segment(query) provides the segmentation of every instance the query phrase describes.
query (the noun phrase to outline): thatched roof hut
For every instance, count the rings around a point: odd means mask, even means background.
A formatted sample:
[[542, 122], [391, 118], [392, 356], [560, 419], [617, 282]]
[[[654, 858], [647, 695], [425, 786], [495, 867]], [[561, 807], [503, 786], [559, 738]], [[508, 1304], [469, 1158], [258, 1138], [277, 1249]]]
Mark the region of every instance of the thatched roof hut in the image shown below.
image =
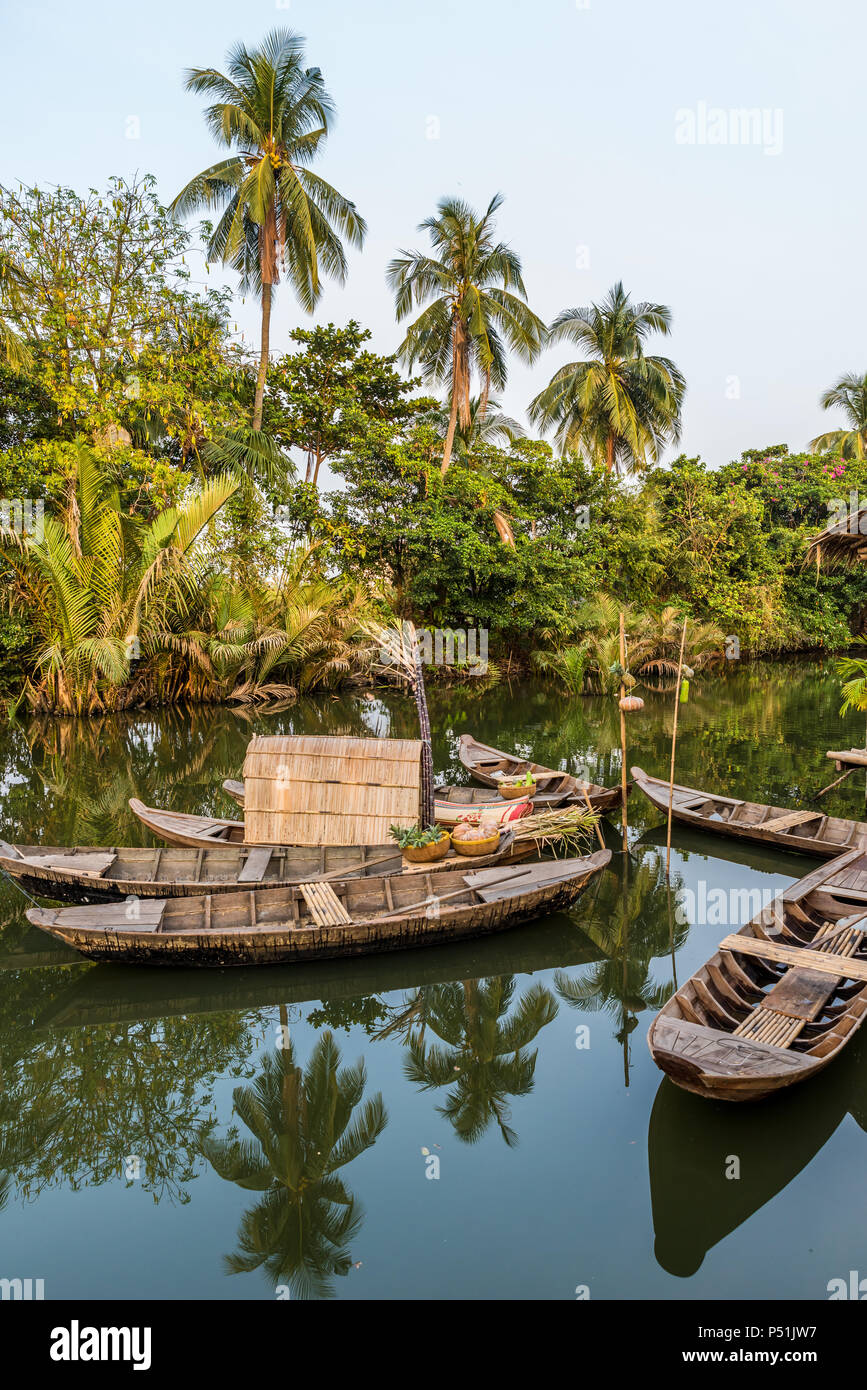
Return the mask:
[[817, 567], [837, 568], [853, 566], [867, 561], [867, 505], [858, 510], [849, 512], [846, 517], [830, 526], [809, 541], [804, 563], [814, 562]]
[[256, 736], [249, 744], [244, 764], [245, 842], [254, 844], [333, 845], [388, 844], [390, 825], [411, 826], [420, 818], [422, 741], [418, 740], [309, 736]]

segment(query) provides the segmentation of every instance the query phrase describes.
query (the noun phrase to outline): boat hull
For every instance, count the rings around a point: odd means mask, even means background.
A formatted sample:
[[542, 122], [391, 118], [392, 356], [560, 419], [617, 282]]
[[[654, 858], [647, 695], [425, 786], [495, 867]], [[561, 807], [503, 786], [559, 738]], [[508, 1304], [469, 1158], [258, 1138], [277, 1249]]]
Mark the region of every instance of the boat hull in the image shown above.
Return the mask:
[[[100, 877], [75, 868], [76, 853], [67, 847], [5, 846], [0, 841], [0, 868], [29, 892], [58, 900], [96, 902], [127, 897], [166, 898], [226, 894], [246, 887], [239, 879], [251, 847], [229, 846], [204, 850], [177, 846], [167, 847], [155, 864], [158, 851], [118, 847], [90, 849], [84, 853], [105, 855], [115, 860]], [[342, 878], [390, 873], [413, 873], [417, 867], [406, 863], [394, 845], [370, 846], [325, 846], [322, 851], [309, 847], [277, 847], [264, 877], [246, 885], [252, 888], [280, 888], [337, 874]], [[536, 853], [532, 840], [515, 843], [507, 830], [497, 851], [473, 862], [479, 867], [520, 862]], [[452, 851], [444, 860], [420, 867], [434, 872], [455, 867], [459, 857]], [[26, 863], [33, 855], [56, 860], [52, 866]]]
[[[608, 864], [611, 851], [602, 851], [583, 859], [507, 870], [517, 885], [513, 895], [484, 903], [410, 911], [386, 921], [377, 912], [367, 919], [357, 916], [347, 923], [317, 926], [310, 922], [295, 927], [287, 920], [286, 893], [236, 893], [237, 903], [224, 899], [223, 916], [246, 918], [249, 898], [256, 897], [260, 914], [285, 917], [272, 926], [266, 920], [250, 926], [229, 925], [212, 929], [164, 929], [159, 911], [146, 925], [136, 926], [135, 906], [116, 905], [110, 925], [97, 925], [106, 907], [71, 909], [29, 909], [27, 915], [30, 922], [93, 961], [149, 966], [221, 968], [235, 966], [278, 965], [357, 956], [455, 942], [493, 934], [572, 905], [590, 878]], [[535, 887], [533, 875], [548, 871], [555, 880]], [[453, 878], [465, 884], [466, 878], [455, 871]], [[373, 895], [378, 881], [369, 879]], [[412, 890], [414, 895], [421, 887], [417, 879]], [[523, 876], [530, 886], [520, 889]], [[350, 886], [360, 889], [359, 880]]]
[[719, 950], [674, 993], [654, 1020], [648, 1032], [648, 1047], [655, 1062], [678, 1086], [704, 1098], [737, 1102], [760, 1100], [820, 1073], [839, 1053], [867, 1018], [867, 895], [857, 886], [867, 871], [867, 855], [854, 848], [812, 872], [757, 913], [750, 922], [722, 940]]
[[[727, 818], [741, 808], [749, 808], [747, 814], [758, 817], [767, 812], [766, 820], [798, 814], [783, 808], [746, 802], [738, 798], [726, 797], [675, 784], [671, 808], [673, 820], [714, 835], [774, 847], [830, 860], [851, 847], [867, 850], [867, 824], [823, 816], [821, 812], [812, 813], [803, 823], [779, 830], [765, 829], [760, 818], [753, 823]], [[669, 804], [669, 784], [661, 779], [650, 777], [638, 766], [630, 769], [633, 782], [666, 817]], [[719, 808], [713, 813], [707, 813], [683, 803], [690, 800]], [[808, 833], [812, 821], [824, 826], [820, 834]], [[726, 818], [713, 819], [714, 815]]]
[[[510, 818], [518, 818], [515, 813], [518, 806], [525, 808], [530, 805], [531, 809], [545, 809], [562, 805], [569, 798], [555, 793], [538, 793], [533, 796], [531, 804], [526, 798], [510, 803], [500, 796], [479, 787], [467, 787], [445, 784], [437, 784], [434, 789], [435, 805], [435, 819], [439, 824], [448, 825], [456, 824], [468, 815], [487, 810], [505, 812], [511, 806], [513, 813]], [[242, 808], [245, 804], [245, 790], [243, 782], [227, 778], [222, 785], [224, 791]], [[521, 813], [529, 813], [526, 809]]]

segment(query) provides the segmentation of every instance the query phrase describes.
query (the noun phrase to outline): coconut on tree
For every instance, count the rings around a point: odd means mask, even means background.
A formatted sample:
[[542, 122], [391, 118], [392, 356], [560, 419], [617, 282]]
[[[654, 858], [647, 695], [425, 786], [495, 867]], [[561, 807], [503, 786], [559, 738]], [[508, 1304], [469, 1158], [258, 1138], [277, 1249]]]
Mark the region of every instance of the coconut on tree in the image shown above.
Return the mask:
[[367, 227], [352, 202], [308, 167], [321, 151], [333, 122], [334, 106], [319, 68], [305, 66], [303, 37], [289, 30], [276, 29], [254, 50], [238, 44], [227, 55], [228, 74], [209, 68], [194, 68], [186, 74], [186, 89], [213, 98], [204, 118], [215, 139], [233, 152], [195, 176], [170, 205], [179, 217], [201, 210], [222, 209], [209, 241], [208, 256], [230, 266], [240, 275], [242, 291], [258, 293], [261, 300], [261, 337], [252, 429], [261, 430], [265, 381], [268, 367], [272, 298], [282, 270], [304, 310], [312, 312], [321, 296], [323, 275], [344, 281], [348, 265], [342, 239], [360, 247]]
[[547, 330], [550, 342], [569, 341], [584, 351], [584, 357], [562, 366], [530, 404], [530, 420], [543, 428], [555, 427], [557, 444], [564, 450], [575, 450], [591, 462], [602, 464], [608, 472], [630, 472], [657, 460], [666, 447], [679, 441], [682, 404], [686, 381], [671, 359], [645, 353], [645, 340], [653, 333], [669, 335], [672, 315], [668, 306], [647, 302], [633, 303], [619, 281], [601, 303], [562, 311]]
[[863, 460], [867, 457], [867, 373], [859, 376], [855, 373], [847, 373], [840, 377], [836, 383], [820, 396], [820, 404], [824, 410], [840, 407], [848, 423], [848, 427], [831, 431], [821, 435], [811, 441], [810, 449], [817, 452], [837, 454], [844, 459]]
[[479, 377], [480, 395], [476, 415], [479, 428], [486, 418], [491, 388], [501, 391], [507, 382], [509, 350], [530, 363], [539, 355], [545, 326], [527, 305], [520, 258], [507, 244], [495, 240], [494, 217], [504, 199], [497, 193], [480, 217], [467, 203], [450, 197], [439, 201], [437, 213], [419, 224], [418, 230], [429, 234], [432, 254], [404, 250], [388, 265], [387, 280], [394, 293], [398, 323], [421, 307], [422, 311], [408, 329], [398, 354], [411, 370], [417, 363], [428, 381], [448, 384], [450, 399], [441, 470], [444, 475], [450, 466], [457, 430], [467, 435], [473, 426], [471, 388], [474, 373]]

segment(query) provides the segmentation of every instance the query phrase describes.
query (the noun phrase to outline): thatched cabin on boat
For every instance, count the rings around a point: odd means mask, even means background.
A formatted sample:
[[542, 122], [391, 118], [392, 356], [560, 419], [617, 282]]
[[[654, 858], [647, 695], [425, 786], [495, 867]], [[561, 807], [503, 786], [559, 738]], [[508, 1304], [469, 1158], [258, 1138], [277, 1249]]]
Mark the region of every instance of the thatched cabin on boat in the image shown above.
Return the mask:
[[418, 740], [291, 735], [253, 737], [244, 761], [244, 802], [245, 842], [255, 844], [330, 845], [387, 844], [391, 824], [409, 827], [420, 820], [422, 742]]

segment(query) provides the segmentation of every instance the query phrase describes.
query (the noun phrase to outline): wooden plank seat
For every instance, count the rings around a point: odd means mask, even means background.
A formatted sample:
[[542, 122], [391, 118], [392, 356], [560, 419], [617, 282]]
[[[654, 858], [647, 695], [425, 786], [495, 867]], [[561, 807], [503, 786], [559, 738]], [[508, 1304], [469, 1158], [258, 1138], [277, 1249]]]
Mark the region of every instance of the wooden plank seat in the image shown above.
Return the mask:
[[819, 815], [816, 811], [799, 810], [801, 811], [791, 811], [762, 822], [762, 830], [783, 831], [811, 820], [818, 819]]
[[58, 853], [42, 855], [20, 855], [19, 857], [35, 867], [62, 870], [68, 868], [75, 868], [76, 872], [95, 877], [101, 877], [114, 863], [117, 857], [114, 852], [107, 851], [83, 852], [72, 850], [68, 853]]
[[[159, 931], [167, 904], [166, 899], [148, 899], [142, 898], [108, 903], [101, 908], [103, 925], [109, 930]], [[92, 921], [93, 908], [89, 906], [63, 908], [65, 921], [72, 927], [79, 925], [86, 926]]]
[[867, 982], [867, 960], [853, 960], [830, 953], [824, 954], [817, 950], [787, 946], [770, 941], [732, 933], [720, 943], [719, 950], [756, 957], [788, 966], [796, 966], [820, 971], [841, 979], [845, 978]]
[[238, 876], [238, 883], [261, 883], [272, 859], [272, 847], [258, 847], [251, 850], [247, 856], [245, 863]]

